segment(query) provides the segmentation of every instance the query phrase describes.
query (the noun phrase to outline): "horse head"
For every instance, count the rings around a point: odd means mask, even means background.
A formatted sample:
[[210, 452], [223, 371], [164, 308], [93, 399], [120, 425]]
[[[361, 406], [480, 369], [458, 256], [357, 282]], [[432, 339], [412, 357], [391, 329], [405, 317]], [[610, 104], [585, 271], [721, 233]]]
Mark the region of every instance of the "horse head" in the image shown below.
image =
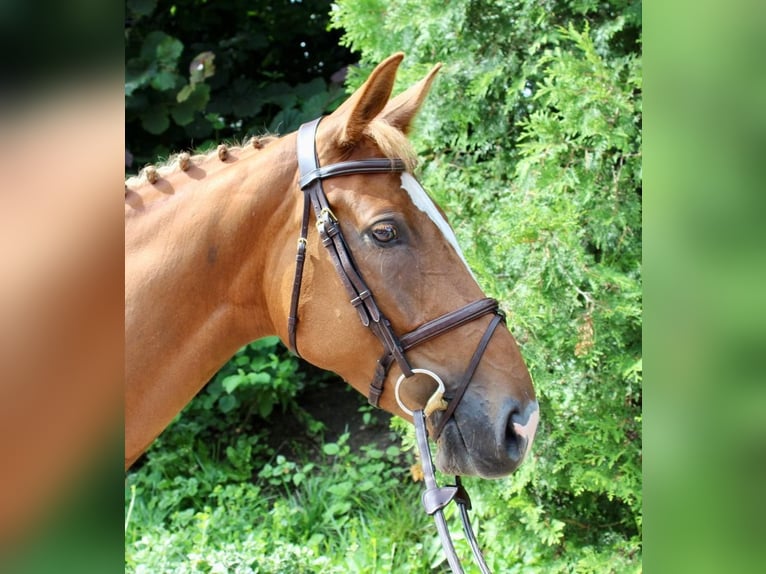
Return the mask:
[[[301, 152], [310, 166], [294, 177], [295, 192], [302, 187], [306, 203], [299, 200], [287, 226], [295, 233], [304, 225], [298, 248], [299, 269], [281, 263], [286, 272], [275, 275], [270, 315], [291, 319], [276, 327], [283, 339], [312, 364], [337, 373], [363, 394], [369, 394], [370, 380], [378, 377], [376, 403], [389, 412], [409, 419], [409, 409], [421, 408], [435, 389], [432, 373], [444, 382], [447, 399], [455, 403], [450, 410], [436, 410], [428, 415], [429, 428], [438, 439], [437, 467], [445, 473], [498, 477], [512, 473], [528, 452], [535, 434], [539, 413], [532, 382], [515, 340], [503, 322], [497, 319], [496, 304], [486, 298], [470, 269], [444, 215], [412, 174], [416, 157], [406, 136], [440, 66], [435, 66], [423, 80], [391, 99], [396, 72], [404, 55], [398, 53], [378, 65], [364, 84], [337, 110], [297, 138], [297, 146], [313, 146]], [[395, 384], [408, 374], [397, 401]]]

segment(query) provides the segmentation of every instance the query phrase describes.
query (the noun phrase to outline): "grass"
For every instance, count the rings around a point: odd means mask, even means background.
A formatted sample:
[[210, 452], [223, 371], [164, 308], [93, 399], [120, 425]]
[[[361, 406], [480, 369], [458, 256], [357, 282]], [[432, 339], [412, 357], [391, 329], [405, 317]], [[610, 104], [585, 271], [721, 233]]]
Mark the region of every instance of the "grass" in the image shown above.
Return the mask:
[[[125, 509], [126, 573], [310, 573], [385, 572], [422, 573], [440, 571], [441, 552], [431, 520], [420, 510], [421, 485], [413, 482], [409, 470], [413, 455], [396, 446], [363, 445], [352, 448], [348, 431], [332, 442], [294, 442], [285, 454], [265, 445], [276, 442], [264, 428], [226, 440], [228, 447], [211, 440], [211, 434], [198, 432], [207, 448], [190, 438], [190, 428], [181, 416], [151, 448], [141, 466], [127, 475]], [[308, 421], [307, 433], [321, 439], [316, 421]], [[372, 422], [369, 410], [361, 405], [359, 415], [367, 424]], [[287, 444], [284, 437], [278, 437], [281, 445]]]

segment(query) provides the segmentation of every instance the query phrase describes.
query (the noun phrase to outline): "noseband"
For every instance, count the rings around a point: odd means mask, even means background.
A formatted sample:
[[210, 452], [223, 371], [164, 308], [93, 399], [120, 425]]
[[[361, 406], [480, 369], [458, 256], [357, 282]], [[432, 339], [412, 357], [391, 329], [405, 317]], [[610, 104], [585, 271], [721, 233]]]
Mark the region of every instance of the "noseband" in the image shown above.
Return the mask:
[[[379, 309], [354, 260], [345, 240], [339, 223], [328, 202], [322, 186], [322, 180], [333, 177], [361, 174], [398, 173], [405, 172], [405, 163], [400, 159], [377, 158], [342, 162], [320, 167], [316, 147], [316, 134], [321, 118], [301, 126], [298, 133], [297, 150], [300, 178], [300, 187], [304, 194], [304, 205], [300, 236], [298, 240], [295, 271], [288, 324], [289, 345], [292, 351], [299, 355], [296, 342], [298, 319], [298, 309], [309, 226], [310, 214], [313, 208], [320, 240], [327, 250], [343, 286], [363, 325], [371, 330], [383, 345], [384, 351], [376, 366], [369, 390], [368, 401], [377, 408], [391, 366], [395, 360], [406, 379], [421, 370], [412, 368], [405, 353], [414, 347], [488, 314], [493, 316], [471, 359], [467, 368], [455, 390], [443, 396], [449, 402], [433, 431], [432, 438], [437, 441], [464, 395], [496, 328], [505, 319], [495, 299], [482, 298], [427, 322], [401, 336], [397, 336], [388, 320]], [[413, 415], [427, 486], [423, 499], [427, 514], [435, 517], [448, 560], [454, 572], [463, 572], [449, 537], [442, 510], [450, 501], [455, 500], [460, 507], [464, 527], [473, 551], [483, 572], [489, 572], [478, 548], [467, 518], [470, 501], [458, 478], [456, 485], [438, 488], [435, 482], [423, 411], [417, 409]]]

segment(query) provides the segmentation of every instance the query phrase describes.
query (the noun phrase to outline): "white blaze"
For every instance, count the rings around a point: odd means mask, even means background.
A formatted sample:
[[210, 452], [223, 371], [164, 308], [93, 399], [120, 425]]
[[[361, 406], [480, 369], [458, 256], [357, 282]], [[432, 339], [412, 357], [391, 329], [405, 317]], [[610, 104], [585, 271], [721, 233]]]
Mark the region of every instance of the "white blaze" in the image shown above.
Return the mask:
[[414, 205], [428, 216], [442, 233], [445, 238], [454, 249], [473, 278], [476, 279], [461, 250], [454, 232], [439, 210], [420, 184], [412, 175], [407, 172], [403, 172], [401, 176], [401, 185], [403, 190], [407, 191]]

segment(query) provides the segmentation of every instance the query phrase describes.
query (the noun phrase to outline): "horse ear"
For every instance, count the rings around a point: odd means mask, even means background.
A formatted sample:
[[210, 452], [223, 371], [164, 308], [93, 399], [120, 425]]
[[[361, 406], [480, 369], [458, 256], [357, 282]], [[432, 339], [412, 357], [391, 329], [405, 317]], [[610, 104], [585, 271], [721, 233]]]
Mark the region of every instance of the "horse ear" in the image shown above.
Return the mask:
[[335, 116], [344, 117], [345, 121], [338, 142], [343, 146], [352, 146], [360, 141], [367, 126], [384, 108], [389, 100], [393, 87], [398, 67], [404, 56], [404, 53], [396, 53], [385, 60], [376, 67], [363, 85], [345, 102], [334, 112]]
[[433, 67], [429, 73], [421, 80], [404, 92], [389, 101], [383, 110], [381, 116], [384, 119], [391, 125], [397, 128], [404, 133], [408, 133], [413, 120], [429, 91], [436, 74], [441, 67], [440, 63]]

